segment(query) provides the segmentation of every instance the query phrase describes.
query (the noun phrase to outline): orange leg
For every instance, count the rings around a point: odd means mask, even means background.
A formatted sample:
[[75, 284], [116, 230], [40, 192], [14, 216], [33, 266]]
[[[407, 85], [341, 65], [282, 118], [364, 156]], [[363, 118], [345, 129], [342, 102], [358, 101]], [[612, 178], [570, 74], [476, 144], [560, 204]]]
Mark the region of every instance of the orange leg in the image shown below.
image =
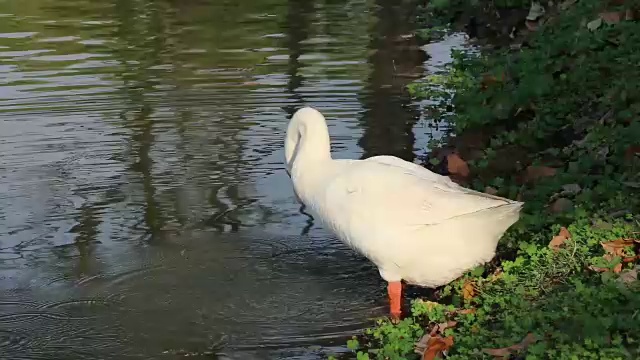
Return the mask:
[[388, 282], [388, 292], [390, 307], [390, 312], [392, 320], [399, 320], [401, 314], [402, 286], [401, 281], [395, 282]]

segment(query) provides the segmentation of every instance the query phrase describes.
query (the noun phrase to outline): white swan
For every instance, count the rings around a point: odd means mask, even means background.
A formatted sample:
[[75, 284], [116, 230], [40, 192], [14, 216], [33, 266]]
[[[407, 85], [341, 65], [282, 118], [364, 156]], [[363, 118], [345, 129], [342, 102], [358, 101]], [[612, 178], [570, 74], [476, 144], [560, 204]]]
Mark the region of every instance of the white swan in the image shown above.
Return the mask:
[[292, 180], [296, 197], [345, 243], [365, 256], [376, 265], [382, 278], [387, 281], [391, 317], [398, 319], [401, 312], [401, 281], [426, 287], [437, 287], [451, 282], [468, 270], [493, 258], [498, 241], [506, 230], [518, 220], [523, 203], [471, 190], [458, 185], [445, 176], [438, 175], [420, 166], [392, 156], [377, 156], [362, 160], [332, 159], [330, 152], [330, 139], [324, 116], [314, 108], [306, 107], [295, 112], [288, 126], [285, 142], [285, 156], [287, 171]]

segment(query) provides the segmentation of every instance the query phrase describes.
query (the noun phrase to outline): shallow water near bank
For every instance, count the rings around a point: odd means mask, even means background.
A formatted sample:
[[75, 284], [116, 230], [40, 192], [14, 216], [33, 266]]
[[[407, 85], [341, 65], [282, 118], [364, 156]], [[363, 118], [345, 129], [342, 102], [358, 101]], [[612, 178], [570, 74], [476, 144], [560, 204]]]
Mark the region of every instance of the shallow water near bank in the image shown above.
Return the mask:
[[449, 37], [438, 46], [427, 47], [429, 60], [409, 35], [413, 27], [409, 10], [387, 1], [343, 1], [321, 2], [273, 0], [221, 2], [0, 0], [0, 353], [10, 359], [166, 359], [221, 353], [237, 359], [288, 358], [314, 359], [341, 348], [345, 338], [387, 311], [383, 285], [375, 268], [299, 210], [282, 164], [282, 141], [287, 120], [300, 105], [318, 107], [328, 118], [335, 157], [356, 158], [388, 153], [412, 161], [432, 136], [440, 136], [420, 114], [420, 104], [412, 101], [403, 87], [448, 59], [450, 47], [464, 44], [464, 36]]

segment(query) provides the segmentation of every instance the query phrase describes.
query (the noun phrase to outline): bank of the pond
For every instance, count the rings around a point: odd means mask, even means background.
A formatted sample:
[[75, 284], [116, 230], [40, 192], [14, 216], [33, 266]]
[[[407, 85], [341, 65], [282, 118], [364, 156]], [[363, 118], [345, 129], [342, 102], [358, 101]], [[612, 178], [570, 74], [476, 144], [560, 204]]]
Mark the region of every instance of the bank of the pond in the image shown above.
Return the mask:
[[[439, 97], [443, 101], [428, 113], [454, 126], [455, 135], [435, 145], [426, 166], [438, 170], [447, 169], [468, 186], [527, 202], [520, 221], [509, 230], [500, 243], [495, 263], [473, 271], [437, 292], [438, 302], [412, 299], [412, 315], [394, 326], [385, 319], [347, 344], [357, 359], [432, 359], [446, 351], [447, 359], [640, 359], [640, 284], [638, 277], [640, 254], [640, 195], [640, 23], [638, 2], [583, 0], [569, 0], [531, 12], [537, 20], [526, 24], [528, 31], [512, 36], [512, 43], [474, 57], [458, 52], [448, 75], [428, 77], [411, 88], [416, 97]], [[449, 99], [443, 89], [455, 90], [455, 96]]]

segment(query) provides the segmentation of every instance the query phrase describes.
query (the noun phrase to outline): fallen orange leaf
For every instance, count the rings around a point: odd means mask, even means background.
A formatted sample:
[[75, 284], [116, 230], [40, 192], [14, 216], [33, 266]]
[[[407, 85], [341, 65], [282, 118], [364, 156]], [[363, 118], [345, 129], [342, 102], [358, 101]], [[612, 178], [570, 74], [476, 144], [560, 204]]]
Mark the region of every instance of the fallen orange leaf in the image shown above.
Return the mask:
[[559, 250], [564, 243], [570, 238], [571, 238], [571, 235], [568, 230], [564, 227], [563, 226], [560, 230], [558, 235], [553, 237], [549, 244], [549, 247], [554, 250]]
[[471, 281], [467, 281], [463, 286], [462, 291], [463, 297], [465, 300], [469, 300], [473, 298], [475, 294], [475, 286], [473, 282]]
[[618, 239], [613, 241], [605, 242], [601, 242], [601, 245], [607, 254], [611, 254], [615, 256], [625, 257], [625, 249], [634, 245], [634, 240], [630, 239]]
[[[615, 255], [610, 253], [608, 253], [602, 256], [608, 262], [612, 262], [614, 259]], [[612, 270], [615, 273], [620, 273], [622, 270], [622, 263], [619, 263], [614, 266]], [[598, 272], [605, 272], [609, 270], [608, 268], [603, 268], [592, 266], [590, 268], [595, 271]]]
[[624, 13], [620, 12], [604, 12], [599, 14], [599, 17], [603, 19], [602, 20], [608, 24], [615, 24], [620, 22], [623, 17]]
[[465, 178], [469, 176], [470, 171], [468, 165], [459, 155], [455, 153], [450, 153], [452, 154], [447, 155], [447, 169], [450, 174], [457, 175], [461, 176]]
[[471, 308], [467, 309], [462, 309], [456, 312], [459, 314], [472, 314], [476, 313], [476, 309], [474, 308]]
[[425, 359], [432, 360], [439, 356], [442, 352], [446, 351], [453, 346], [453, 336], [443, 337], [441, 336], [447, 328], [455, 327], [457, 323], [456, 321], [448, 321], [434, 325], [432, 329], [423, 336], [415, 345], [415, 352], [421, 355], [421, 359]]
[[527, 166], [525, 177], [526, 182], [534, 181], [544, 177], [555, 176], [557, 169], [545, 166], [532, 166]]
[[502, 73], [499, 78], [493, 75], [488, 74], [484, 74], [482, 79], [480, 83], [481, 89], [485, 89], [490, 85], [499, 82], [503, 82], [505, 79], [505, 75], [506, 74]]
[[[603, 258], [608, 262], [613, 261], [615, 257], [620, 257], [622, 261], [614, 266], [612, 270], [615, 273], [620, 273], [623, 267], [623, 263], [633, 262], [637, 259], [640, 259], [640, 255], [634, 254], [630, 256], [624, 251], [628, 248], [634, 246], [635, 243], [640, 243], [640, 241], [635, 239], [621, 239], [605, 242], [601, 242], [601, 245], [605, 251]], [[605, 268], [593, 266], [589, 266], [589, 269], [598, 272], [605, 272], [610, 269]]]
[[443, 338], [439, 336], [435, 336], [430, 338], [427, 344], [427, 348], [423, 355], [422, 360], [432, 360], [437, 358], [442, 352], [446, 351], [452, 347], [454, 342], [453, 336], [450, 336]]
[[521, 351], [525, 349], [529, 346], [537, 341], [535, 335], [531, 333], [528, 333], [523, 340], [519, 343], [508, 347], [502, 348], [491, 349], [487, 348], [482, 350], [484, 353], [500, 358], [504, 358], [508, 357], [513, 354]]
[[620, 264], [615, 265], [613, 269], [613, 272], [617, 274], [621, 272], [622, 270], [622, 263], [618, 263]]

